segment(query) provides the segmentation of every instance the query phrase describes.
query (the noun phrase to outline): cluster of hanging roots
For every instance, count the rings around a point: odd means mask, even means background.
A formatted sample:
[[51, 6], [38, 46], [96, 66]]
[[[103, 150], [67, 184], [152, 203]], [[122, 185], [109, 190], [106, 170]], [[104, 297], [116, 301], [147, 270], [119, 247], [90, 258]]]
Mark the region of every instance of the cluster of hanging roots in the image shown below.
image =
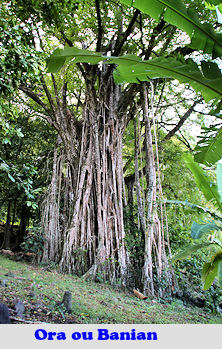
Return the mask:
[[[140, 288], [145, 295], [162, 296], [164, 291], [169, 293], [173, 283], [173, 275], [167, 261], [170, 254], [170, 248], [165, 209], [161, 201], [162, 193], [158, 163], [158, 151], [152, 100], [148, 106], [148, 93], [144, 84], [143, 91], [143, 99], [144, 103], [142, 113], [134, 116], [135, 174], [131, 189], [134, 193], [131, 197], [131, 204], [137, 207], [137, 217], [134, 223], [140, 233], [141, 248], [140, 259], [132, 256], [126, 243], [126, 233], [124, 215], [124, 210], [128, 205], [129, 189], [124, 180], [122, 152], [122, 140], [126, 125], [123, 117], [119, 118], [116, 112], [115, 103], [116, 96], [115, 91], [109, 93], [109, 98], [97, 104], [89, 90], [83, 109], [81, 142], [78, 153], [78, 160], [75, 170], [75, 179], [73, 175], [72, 166], [65, 150], [61, 145], [56, 148], [54, 154], [51, 182], [42, 206], [42, 224], [45, 234], [45, 242], [43, 256], [44, 262], [51, 261], [58, 263], [61, 271], [80, 275], [87, 279], [109, 281], [112, 285], [118, 282], [124, 286]], [[132, 277], [135, 273], [135, 265], [140, 279]], [[145, 166], [141, 166], [145, 161]]]

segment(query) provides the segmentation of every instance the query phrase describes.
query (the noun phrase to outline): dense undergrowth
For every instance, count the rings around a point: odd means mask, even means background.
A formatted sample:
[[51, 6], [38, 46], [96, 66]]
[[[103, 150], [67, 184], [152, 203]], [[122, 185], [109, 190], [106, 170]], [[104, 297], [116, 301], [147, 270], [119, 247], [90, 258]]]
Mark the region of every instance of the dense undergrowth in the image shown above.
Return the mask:
[[[13, 314], [13, 301], [15, 298], [19, 299], [23, 302], [25, 309], [23, 321], [53, 323], [77, 323], [81, 324], [98, 323], [104, 323], [117, 324], [115, 323], [134, 324], [142, 323], [145, 324], [183, 324], [187, 323], [194, 324], [207, 324], [222, 323], [222, 318], [197, 307], [190, 307], [177, 300], [173, 300], [170, 302], [161, 302], [154, 299], [139, 300], [130, 291], [126, 291], [114, 288], [107, 284], [87, 282], [77, 276], [61, 274], [54, 269], [50, 269], [42, 266], [35, 266], [31, 264], [23, 262], [16, 262], [7, 257], [0, 255], [0, 301], [7, 304]], [[65, 291], [70, 291], [72, 294], [72, 311], [69, 315], [62, 305], [58, 306], [58, 302], [62, 300]], [[21, 321], [17, 320], [13, 320], [12, 323], [24, 323]]]

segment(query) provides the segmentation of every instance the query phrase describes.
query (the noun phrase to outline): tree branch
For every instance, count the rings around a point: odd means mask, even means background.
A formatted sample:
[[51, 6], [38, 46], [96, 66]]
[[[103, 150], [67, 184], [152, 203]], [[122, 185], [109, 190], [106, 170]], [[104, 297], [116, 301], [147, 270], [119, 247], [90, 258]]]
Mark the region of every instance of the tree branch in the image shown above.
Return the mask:
[[26, 86], [19, 86], [19, 89], [23, 92], [29, 97], [42, 107], [49, 115], [51, 115], [51, 111], [50, 110], [41, 100], [36, 93], [35, 93], [30, 89]]
[[34, 321], [26, 320], [12, 316], [10, 316], [11, 320], [18, 321], [16, 322], [21, 322], [29, 324], [49, 324], [49, 323], [38, 321], [40, 322]]
[[[82, 65], [79, 63], [76, 64], [79, 69], [81, 72], [85, 80], [87, 79], [87, 72], [91, 71], [90, 70], [90, 65], [86, 63], [83, 63]], [[69, 40], [63, 31], [60, 31], [60, 33], [62, 37], [62, 38], [66, 44], [68, 44], [69, 47], [73, 47], [74, 46], [71, 40]], [[81, 67], [84, 66], [86, 71], [85, 72], [83, 68]]]
[[128, 89], [127, 89], [122, 93], [118, 103], [118, 114], [123, 114], [126, 112], [129, 105], [133, 100], [134, 95], [139, 91], [139, 85], [137, 84], [131, 84]]
[[[141, 12], [137, 9], [134, 14], [128, 26], [128, 27], [123, 35], [123, 37], [121, 41], [116, 45], [118, 46], [114, 48], [114, 52], [113, 54], [114, 56], [118, 56], [120, 53], [122, 48], [128, 37], [131, 33], [134, 25], [138, 16], [140, 13]], [[118, 43], [118, 40], [117, 41]]]
[[51, 74], [51, 77], [53, 82], [53, 86], [55, 94], [57, 105], [58, 109], [60, 107], [60, 103], [58, 91], [55, 79], [54, 74]]
[[166, 23], [166, 22], [162, 19], [158, 24], [153, 30], [153, 35], [152, 33], [147, 50], [142, 54], [145, 55], [145, 60], [147, 60], [149, 59], [153, 49], [155, 47], [156, 41], [157, 36], [160, 34], [164, 27]]
[[52, 110], [54, 114], [55, 111], [55, 108], [53, 100], [51, 95], [48, 89], [44, 79], [45, 78], [41, 77], [41, 81], [43, 85], [43, 87], [49, 102]]
[[196, 50], [186, 46], [184, 47], [179, 47], [176, 49], [169, 55], [167, 56], [171, 56], [173, 54], [179, 54], [183, 56], [185, 56], [192, 53], [196, 51]]
[[199, 99], [199, 101], [195, 101], [193, 104], [181, 118], [180, 120], [174, 128], [170, 131], [168, 133], [163, 139], [162, 142], [167, 140], [171, 138], [181, 127], [191, 114], [193, 112], [194, 108], [200, 101]]
[[189, 150], [193, 151], [193, 150], [189, 143], [182, 133], [180, 132], [182, 139], [178, 136], [177, 137]]
[[66, 110], [67, 106], [67, 99], [66, 101], [67, 93], [67, 82], [65, 82], [62, 87], [62, 97], [63, 103], [62, 101], [63, 109], [64, 110]]
[[100, 52], [101, 50], [101, 46], [103, 34], [103, 29], [101, 17], [100, 8], [100, 4], [99, 0], [97, 0], [95, 1], [96, 5], [97, 20], [98, 24], [98, 36], [96, 48], [96, 52]]
[[60, 31], [60, 32], [62, 36], [62, 38], [66, 44], [67, 43], [70, 47], [73, 47], [73, 45], [72, 41], [68, 39], [63, 31]]

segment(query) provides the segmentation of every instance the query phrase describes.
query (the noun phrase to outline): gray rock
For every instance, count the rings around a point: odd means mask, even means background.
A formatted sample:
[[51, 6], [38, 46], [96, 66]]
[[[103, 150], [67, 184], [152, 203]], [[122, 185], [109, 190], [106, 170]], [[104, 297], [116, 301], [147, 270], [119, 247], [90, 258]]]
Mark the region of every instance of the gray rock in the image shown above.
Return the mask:
[[72, 295], [70, 291], [65, 291], [63, 298], [62, 305], [63, 303], [68, 313], [71, 313], [72, 305]]
[[16, 276], [11, 272], [7, 272], [9, 273], [5, 274], [5, 276], [11, 277], [14, 278]]
[[10, 314], [8, 307], [4, 303], [0, 303], [0, 324], [9, 324], [11, 323]]
[[18, 299], [16, 299], [13, 301], [14, 305], [15, 311], [17, 315], [18, 316], [22, 318], [24, 317], [23, 312], [24, 314], [25, 308], [23, 302]]
[[3, 287], [7, 287], [8, 281], [9, 280], [3, 279], [5, 280], [0, 280], [0, 285]]

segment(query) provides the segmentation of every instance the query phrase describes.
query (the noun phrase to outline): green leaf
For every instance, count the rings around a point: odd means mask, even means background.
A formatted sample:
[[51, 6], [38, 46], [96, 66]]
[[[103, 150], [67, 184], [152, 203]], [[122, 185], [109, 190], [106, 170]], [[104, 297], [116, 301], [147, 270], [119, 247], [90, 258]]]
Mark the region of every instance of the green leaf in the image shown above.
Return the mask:
[[[217, 100], [215, 105], [212, 109], [209, 114], [210, 115], [212, 115], [218, 118], [222, 119], [222, 99], [218, 102]], [[216, 105], [216, 109], [215, 107]]]
[[[200, 92], [207, 102], [216, 97], [222, 97], [222, 75], [218, 76], [218, 71], [215, 66], [203, 64], [204, 70], [204, 74], [199, 68], [197, 64], [192, 59], [184, 60], [183, 59], [167, 58], [162, 57], [150, 60], [144, 61], [138, 57], [131, 55], [126, 55], [109, 59], [108, 62], [111, 63], [118, 64], [118, 68], [114, 73], [115, 82], [120, 84], [128, 82], [135, 83], [142, 81], [148, 81], [148, 80], [162, 77], [163, 78], [177, 79], [181, 83], [185, 84], [187, 83], [191, 85], [196, 92]], [[214, 72], [212, 75], [217, 78], [208, 78], [212, 71]], [[204, 76], [205, 73], [207, 77]]]
[[21, 128], [20, 128], [16, 130], [17, 134], [18, 137], [23, 138], [24, 136], [24, 135], [21, 130]]
[[75, 47], [66, 47], [63, 49], [57, 48], [53, 53], [47, 60], [47, 62], [48, 72], [52, 73], [56, 73], [61, 69], [64, 64], [71, 60], [72, 60], [73, 63], [84, 63], [97, 64], [101, 61], [105, 59], [100, 53], [79, 49]]
[[3, 137], [2, 144], [10, 144], [11, 146], [11, 140], [9, 138], [5, 137], [4, 139]]
[[188, 154], [184, 154], [184, 156], [183, 157], [187, 166], [191, 171], [194, 177], [196, 183], [198, 187], [202, 192], [205, 197], [208, 201], [212, 201], [222, 212], [222, 202], [221, 204], [220, 196], [217, 189], [217, 185], [211, 181], [211, 180], [202, 169], [199, 165], [199, 164], [194, 161], [192, 157]]
[[202, 207], [198, 205], [191, 203], [187, 201], [173, 200], [165, 200], [163, 201], [167, 204], [169, 204], [184, 205], [182, 206], [188, 207], [195, 211], [206, 214], [206, 213], [211, 215], [211, 216], [217, 220], [222, 221], [222, 217], [219, 216], [213, 212], [211, 212], [208, 208]]
[[221, 71], [216, 63], [208, 61], [202, 61], [201, 64], [202, 70], [205, 77], [209, 79], [214, 79], [221, 78]]
[[41, 193], [40, 192], [44, 189], [41, 187], [34, 189], [33, 192], [35, 194]]
[[216, 11], [217, 19], [218, 23], [222, 24], [222, 3], [220, 6], [216, 7]]
[[218, 279], [220, 287], [222, 287], [222, 261], [219, 261], [218, 264]]
[[209, 242], [205, 243], [204, 243], [192, 245], [188, 247], [188, 248], [183, 251], [179, 253], [170, 260], [173, 262], [179, 260], [184, 259], [188, 257], [192, 254], [196, 252], [200, 249], [206, 247], [208, 247], [213, 244]]
[[213, 264], [209, 262], [208, 262], [204, 264], [202, 270], [202, 274], [203, 290], [207, 290], [212, 284], [217, 274], [218, 270], [218, 263]]
[[204, 264], [202, 272], [202, 279], [204, 286], [204, 290], [208, 289], [212, 284], [216, 276], [218, 276], [220, 287], [222, 284], [222, 264], [222, 250], [220, 250], [214, 255], [212, 257], [210, 262]]
[[222, 127], [217, 131], [216, 135], [211, 133], [209, 128], [209, 132], [206, 132], [206, 130], [203, 132], [204, 136], [197, 144], [194, 150], [195, 152], [194, 159], [199, 163], [201, 163], [207, 165], [212, 165], [222, 158]]
[[12, 182], [15, 182], [14, 176], [13, 178], [8, 172], [8, 176]]
[[9, 170], [9, 166], [5, 163], [1, 163], [0, 165], [0, 169], [5, 171], [8, 172]]
[[[109, 64], [117, 64], [118, 68], [114, 73], [115, 82], [120, 84], [125, 82], [134, 83], [162, 77], [163, 78], [177, 79], [180, 83], [189, 84], [197, 91], [201, 93], [207, 102], [216, 97], [222, 97], [222, 75], [218, 73], [215, 65], [203, 64], [204, 73], [201, 71], [196, 63], [192, 59], [184, 60], [185, 59], [165, 58], [161, 57], [156, 59], [145, 61], [138, 57], [133, 55], [128, 55], [117, 57], [104, 57], [99, 53], [75, 48], [71, 47], [72, 48], [56, 49], [52, 55], [47, 60], [48, 71], [52, 73], [57, 73], [67, 61], [73, 60], [74, 63], [78, 63], [82, 62], [94, 64], [104, 61]], [[208, 78], [211, 73], [213, 77], [213, 79]]]
[[194, 222], [193, 223], [191, 229], [191, 237], [194, 239], [200, 239], [205, 233], [209, 233], [210, 231], [221, 230], [222, 230], [222, 227], [219, 226], [214, 223], [209, 223], [201, 224]]
[[222, 250], [221, 250], [217, 252], [211, 257], [211, 263], [213, 264], [217, 263], [222, 260]]
[[38, 204], [34, 203], [31, 204], [33, 205], [31, 205], [33, 210], [36, 210], [38, 208]]
[[190, 48], [191, 47], [195, 49], [201, 50], [205, 53], [213, 54], [213, 58], [222, 56], [222, 44], [221, 35], [216, 33], [213, 28], [210, 24], [202, 24], [197, 17], [194, 10], [190, 8], [187, 8], [183, 2], [179, 0], [121, 0], [121, 2], [129, 6], [133, 6], [138, 9], [154, 18], [154, 19], [158, 20], [162, 17], [166, 22], [171, 24], [184, 31], [190, 36], [191, 40]]
[[206, 9], [207, 8], [210, 10], [216, 10], [216, 6], [208, 2], [205, 2]]
[[215, 5], [215, 6], [220, 4], [221, 2], [221, 0], [208, 0], [204, 3], [206, 3], [210, 5]]
[[220, 162], [218, 162], [217, 165], [216, 175], [217, 179], [217, 184], [218, 192], [220, 196], [221, 201], [222, 203], [222, 163]]

